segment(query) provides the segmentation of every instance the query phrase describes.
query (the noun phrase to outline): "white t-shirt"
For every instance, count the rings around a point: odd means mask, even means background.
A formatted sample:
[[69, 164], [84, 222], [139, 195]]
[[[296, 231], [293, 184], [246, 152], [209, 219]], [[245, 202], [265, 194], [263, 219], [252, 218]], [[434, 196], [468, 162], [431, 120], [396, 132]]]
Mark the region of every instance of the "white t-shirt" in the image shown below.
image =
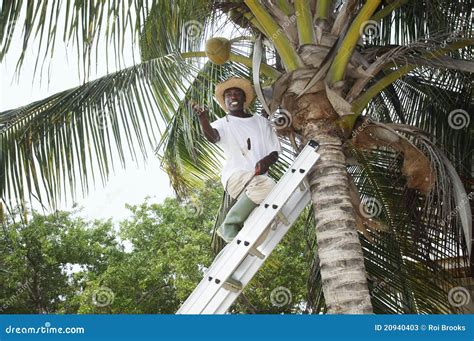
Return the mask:
[[216, 144], [223, 149], [226, 158], [226, 162], [222, 171], [221, 178], [222, 183], [225, 189], [227, 181], [231, 175], [237, 171], [254, 171], [256, 163], [269, 154], [274, 151], [281, 152], [281, 147], [279, 141], [275, 132], [269, 121], [264, 117], [257, 115], [244, 118], [227, 115], [211, 123], [211, 126], [219, 132], [220, 139]]

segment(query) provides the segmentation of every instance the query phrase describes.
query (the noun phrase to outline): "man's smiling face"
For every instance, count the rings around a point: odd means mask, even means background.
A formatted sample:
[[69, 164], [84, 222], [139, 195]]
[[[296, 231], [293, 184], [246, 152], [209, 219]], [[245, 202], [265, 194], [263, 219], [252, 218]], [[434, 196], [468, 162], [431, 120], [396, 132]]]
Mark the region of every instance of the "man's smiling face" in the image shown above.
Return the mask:
[[224, 99], [226, 106], [230, 112], [242, 111], [244, 108], [245, 99], [246, 99], [244, 91], [243, 91], [239, 88], [230, 88], [224, 91]]

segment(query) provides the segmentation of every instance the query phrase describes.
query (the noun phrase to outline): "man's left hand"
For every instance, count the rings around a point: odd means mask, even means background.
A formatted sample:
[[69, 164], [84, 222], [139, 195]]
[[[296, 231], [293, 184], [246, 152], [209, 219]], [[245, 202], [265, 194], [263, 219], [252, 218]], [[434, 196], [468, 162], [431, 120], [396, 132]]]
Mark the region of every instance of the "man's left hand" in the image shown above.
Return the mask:
[[264, 162], [263, 159], [258, 162], [257, 163], [255, 167], [255, 175], [259, 175], [264, 174], [268, 171], [269, 165], [267, 165], [265, 161]]
[[263, 158], [259, 161], [256, 163], [255, 170], [255, 175], [259, 175], [264, 174], [268, 172], [270, 166], [274, 163], [275, 163], [278, 158], [278, 153], [276, 152], [272, 152], [272, 153]]

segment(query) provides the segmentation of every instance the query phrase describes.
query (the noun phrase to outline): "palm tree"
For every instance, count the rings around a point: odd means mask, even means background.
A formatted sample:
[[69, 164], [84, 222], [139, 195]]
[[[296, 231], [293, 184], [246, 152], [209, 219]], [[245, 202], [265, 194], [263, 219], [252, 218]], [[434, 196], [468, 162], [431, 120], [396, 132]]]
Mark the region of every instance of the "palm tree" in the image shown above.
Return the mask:
[[[63, 39], [79, 46], [86, 76], [97, 40], [105, 36], [120, 61], [124, 37], [129, 34], [140, 45], [141, 63], [17, 109], [0, 113], [2, 171], [1, 186], [2, 208], [35, 200], [54, 206], [64, 193], [74, 193], [79, 185], [85, 194], [97, 168], [104, 182], [118, 159], [124, 167], [125, 153], [145, 152], [147, 144], [157, 146], [158, 154], [177, 194], [182, 196], [216, 172], [221, 152], [203, 139], [189, 103], [191, 99], [210, 106], [212, 119], [224, 115], [212, 98], [215, 83], [232, 75], [253, 78], [260, 98], [254, 109], [264, 108], [270, 113], [283, 112], [288, 124], [276, 127], [287, 152], [272, 173], [277, 177], [286, 161], [310, 139], [319, 141], [321, 158], [308, 177], [313, 201], [308, 218], [308, 243], [313, 253], [308, 284], [308, 312], [351, 313], [392, 312], [426, 313], [456, 311], [447, 299], [449, 289], [456, 284], [454, 277], [465, 277], [470, 265], [472, 226], [468, 192], [472, 189], [470, 155], [472, 147], [468, 114], [472, 108], [472, 1], [348, 0], [247, 0], [221, 1], [181, 0], [152, 2], [112, 0], [61, 4], [4, 2], [0, 26], [1, 58], [8, 52], [11, 33], [24, 9], [24, 51], [33, 35], [39, 34], [45, 54], [52, 52], [57, 33], [64, 31]], [[215, 38], [225, 34], [232, 39]]]

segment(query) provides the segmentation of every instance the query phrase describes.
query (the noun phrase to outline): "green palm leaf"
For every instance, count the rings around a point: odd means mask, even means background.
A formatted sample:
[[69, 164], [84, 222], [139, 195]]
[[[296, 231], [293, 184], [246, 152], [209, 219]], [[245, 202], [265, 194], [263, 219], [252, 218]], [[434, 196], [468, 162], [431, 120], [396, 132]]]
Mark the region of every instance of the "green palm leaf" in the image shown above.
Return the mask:
[[154, 18], [155, 27], [160, 27], [158, 36], [152, 36], [160, 45], [157, 49], [160, 57], [176, 51], [178, 47], [186, 47], [180, 51], [197, 48], [205, 36], [199, 32], [190, 39], [183, 39], [183, 33], [191, 27], [191, 30], [204, 28], [205, 19], [209, 17], [209, 2], [202, 0], [155, 1], [139, 0], [126, 1], [120, 0], [92, 1], [48, 1], [40, 0], [35, 2], [13, 1], [4, 1], [0, 10], [0, 62], [10, 50], [13, 33], [21, 31], [23, 42], [22, 51], [16, 67], [20, 68], [24, 60], [25, 51], [34, 39], [39, 43], [36, 66], [42, 56], [44, 62], [54, 51], [57, 41], [61, 40], [76, 49], [80, 62], [87, 77], [93, 60], [99, 58], [98, 42], [104, 42], [107, 50], [105, 54], [108, 62], [109, 45], [114, 55], [116, 64], [120, 66], [123, 61], [123, 50], [127, 47], [125, 41], [131, 40], [132, 46], [136, 45], [144, 32], [143, 27], [150, 17]]
[[[177, 55], [167, 55], [109, 75], [18, 109], [0, 113], [1, 145], [3, 163], [1, 197], [25, 200], [25, 194], [36, 195], [40, 201], [45, 199], [54, 206], [64, 190], [72, 194], [79, 185], [85, 194], [89, 186], [89, 180], [99, 178], [104, 182], [118, 159], [123, 165], [127, 152], [138, 162], [137, 149], [146, 156], [147, 148], [156, 147], [159, 122], [156, 112], [162, 112], [157, 108], [175, 105], [180, 101], [179, 95], [184, 78], [182, 70], [192, 70], [192, 66]], [[151, 92], [151, 82], [169, 90], [158, 94]]]

